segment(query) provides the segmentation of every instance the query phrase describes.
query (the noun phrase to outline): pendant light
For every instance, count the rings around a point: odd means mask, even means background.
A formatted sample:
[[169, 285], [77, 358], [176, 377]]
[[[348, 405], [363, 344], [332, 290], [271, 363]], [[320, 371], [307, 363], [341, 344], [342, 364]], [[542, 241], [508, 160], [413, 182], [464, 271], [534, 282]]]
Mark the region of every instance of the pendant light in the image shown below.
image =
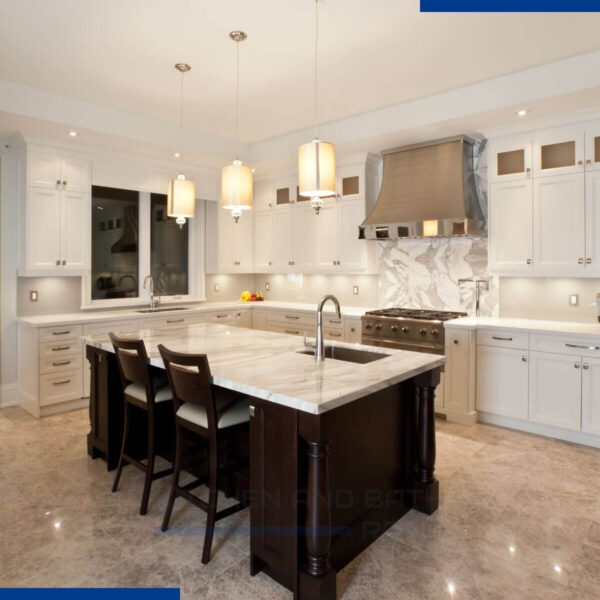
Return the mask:
[[236, 96], [236, 116], [235, 120], [236, 140], [238, 148], [238, 155], [231, 165], [223, 166], [221, 190], [223, 208], [231, 211], [232, 218], [237, 223], [243, 212], [252, 208], [253, 194], [253, 182], [252, 167], [243, 164], [239, 157], [239, 44], [247, 38], [247, 34], [242, 31], [232, 31], [228, 36], [236, 43], [237, 61]]
[[335, 148], [333, 144], [319, 140], [318, 135], [318, 41], [319, 37], [318, 18], [318, 4], [319, 0], [315, 0], [315, 47], [314, 64], [315, 92], [315, 139], [300, 146], [298, 152], [299, 195], [311, 198], [311, 204], [318, 216], [324, 197], [335, 195]]
[[[194, 216], [195, 208], [195, 186], [194, 182], [186, 179], [184, 173], [179, 173], [176, 179], [170, 180], [168, 188], [167, 211], [168, 217], [176, 217], [176, 222], [181, 229], [186, 222], [186, 218], [190, 218]], [[191, 69], [190, 64], [178, 63], [174, 67], [181, 73], [180, 96], [180, 148], [176, 156], [181, 159], [183, 153], [183, 75]]]

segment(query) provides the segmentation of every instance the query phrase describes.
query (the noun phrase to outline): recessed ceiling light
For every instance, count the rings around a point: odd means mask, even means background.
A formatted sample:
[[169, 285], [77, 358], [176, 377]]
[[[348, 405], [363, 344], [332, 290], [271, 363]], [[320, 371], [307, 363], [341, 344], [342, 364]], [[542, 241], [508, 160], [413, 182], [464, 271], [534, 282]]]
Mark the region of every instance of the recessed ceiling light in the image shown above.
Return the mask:
[[455, 585], [451, 582], [449, 582], [447, 587], [450, 594], [453, 595], [455, 591]]
[[509, 545], [509, 548], [508, 548], [511, 553], [513, 553], [517, 550], [516, 549], [514, 545]]
[[180, 158], [181, 155], [180, 152], [175, 152], [174, 155], [175, 158]]
[[555, 572], [560, 573], [562, 570], [560, 566], [561, 565], [555, 565], [554, 568]]
[[79, 134], [76, 131], [72, 130], [73, 131], [69, 131], [69, 136], [74, 137], [75, 137]]
[[528, 114], [528, 110], [524, 109], [520, 109], [516, 114], [518, 116], [522, 117]]
[[255, 173], [255, 171], [256, 173], [255, 168], [250, 169], [252, 170], [252, 173]]

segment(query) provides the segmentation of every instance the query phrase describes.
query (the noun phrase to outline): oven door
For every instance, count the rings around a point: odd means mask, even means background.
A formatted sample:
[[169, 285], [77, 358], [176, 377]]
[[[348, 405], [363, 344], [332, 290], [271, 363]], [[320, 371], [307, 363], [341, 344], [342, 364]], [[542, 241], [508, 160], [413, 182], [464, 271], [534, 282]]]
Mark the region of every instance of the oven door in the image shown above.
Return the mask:
[[361, 340], [362, 344], [410, 351], [443, 355], [444, 353], [444, 346], [441, 344], [427, 342], [409, 341], [399, 341], [395, 340], [371, 338], [367, 336], [363, 336]]

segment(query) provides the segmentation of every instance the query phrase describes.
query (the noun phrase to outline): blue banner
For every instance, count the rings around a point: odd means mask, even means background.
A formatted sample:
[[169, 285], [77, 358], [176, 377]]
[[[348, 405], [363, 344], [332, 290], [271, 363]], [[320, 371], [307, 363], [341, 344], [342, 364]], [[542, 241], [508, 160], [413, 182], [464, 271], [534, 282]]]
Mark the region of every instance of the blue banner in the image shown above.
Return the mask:
[[600, 12], [600, 0], [480, 0], [420, 0], [420, 12], [517, 12], [521, 13], [530, 12]]
[[176, 588], [0, 588], [0, 599], [5, 600], [180, 600], [180, 590]]

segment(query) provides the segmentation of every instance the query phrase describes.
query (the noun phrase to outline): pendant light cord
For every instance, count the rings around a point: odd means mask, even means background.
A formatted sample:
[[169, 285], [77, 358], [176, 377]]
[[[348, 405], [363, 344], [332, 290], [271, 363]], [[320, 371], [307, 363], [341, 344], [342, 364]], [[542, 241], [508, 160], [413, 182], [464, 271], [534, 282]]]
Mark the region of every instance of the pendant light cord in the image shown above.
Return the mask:
[[318, 8], [318, 4], [319, 0], [315, 0], [315, 44], [314, 67], [315, 89], [315, 124], [314, 128], [315, 134], [315, 139], [318, 139], [318, 47], [319, 31]]
[[182, 70], [181, 74], [180, 87], [180, 158], [183, 154], [183, 85], [184, 73]]
[[236, 43], [237, 65], [236, 88], [236, 114], [235, 123], [236, 147], [236, 160], [239, 160], [239, 151], [240, 147], [239, 134], [239, 70], [239, 51], [240, 43], [238, 40]]

